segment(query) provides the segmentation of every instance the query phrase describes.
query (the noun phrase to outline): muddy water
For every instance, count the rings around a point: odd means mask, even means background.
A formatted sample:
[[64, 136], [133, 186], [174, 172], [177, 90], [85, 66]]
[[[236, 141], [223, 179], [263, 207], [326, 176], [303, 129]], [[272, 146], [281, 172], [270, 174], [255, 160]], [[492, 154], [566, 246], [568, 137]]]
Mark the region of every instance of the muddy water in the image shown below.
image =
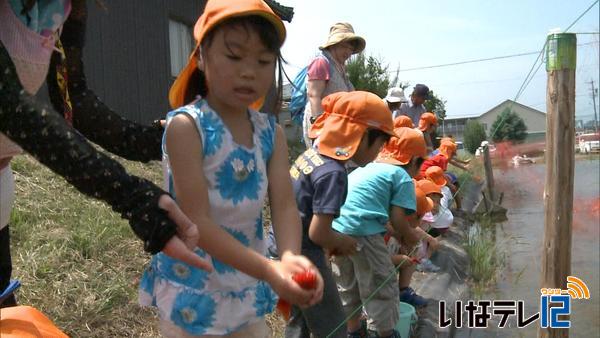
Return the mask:
[[[494, 173], [498, 191], [505, 192], [503, 206], [509, 210], [507, 222], [497, 225], [496, 237], [505, 247], [506, 263], [495, 294], [488, 297], [496, 299], [521, 299], [525, 301], [527, 314], [533, 314], [539, 311], [540, 291], [541, 256], [544, 228], [544, 208], [542, 195], [545, 179], [545, 164], [502, 169], [497, 169]], [[600, 160], [577, 160], [575, 170], [574, 207], [574, 215], [572, 245], [572, 275], [577, 276], [587, 283], [591, 294], [591, 300], [573, 300], [570, 337], [600, 337], [600, 281], [599, 277], [600, 263], [599, 240], [600, 218]], [[527, 337], [536, 336], [539, 321], [524, 329], [507, 329], [495, 331], [495, 336], [510, 337]]]

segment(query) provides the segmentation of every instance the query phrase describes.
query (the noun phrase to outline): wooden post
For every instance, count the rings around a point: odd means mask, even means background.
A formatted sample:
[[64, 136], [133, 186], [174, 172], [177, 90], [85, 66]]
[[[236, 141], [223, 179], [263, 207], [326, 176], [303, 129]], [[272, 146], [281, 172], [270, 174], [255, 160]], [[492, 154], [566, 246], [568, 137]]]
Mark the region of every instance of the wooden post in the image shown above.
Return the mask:
[[495, 200], [494, 185], [494, 181], [492, 165], [489, 150], [489, 146], [486, 144], [483, 148], [483, 155], [485, 172], [487, 188], [490, 201], [494, 202]]
[[[547, 121], [546, 144], [546, 178], [544, 196], [545, 218], [545, 227], [541, 260], [542, 266], [541, 287], [566, 289], [567, 277], [571, 272], [572, 213], [573, 209], [574, 161], [574, 151], [575, 125], [574, 121], [575, 103], [576, 38], [575, 34], [568, 33], [548, 34], [547, 55]], [[539, 328], [537, 337], [569, 337], [568, 329]]]

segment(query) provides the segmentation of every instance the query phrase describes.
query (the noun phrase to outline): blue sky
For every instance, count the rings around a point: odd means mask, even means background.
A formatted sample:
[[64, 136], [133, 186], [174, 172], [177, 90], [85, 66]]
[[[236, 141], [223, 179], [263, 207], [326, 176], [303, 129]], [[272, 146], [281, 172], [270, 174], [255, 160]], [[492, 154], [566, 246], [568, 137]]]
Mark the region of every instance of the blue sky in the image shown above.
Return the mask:
[[[318, 46], [326, 41], [330, 25], [336, 22], [351, 22], [356, 32], [367, 40], [366, 54], [383, 59], [390, 69], [426, 66], [540, 50], [550, 29], [557, 28], [566, 29], [594, 0], [548, 1], [535, 0], [507, 1], [423, 1], [293, 0], [280, 0], [282, 4], [295, 7], [293, 23], [287, 25], [288, 37], [282, 53], [291, 64], [286, 68], [291, 78], [315, 55]], [[456, 66], [423, 70], [400, 72], [400, 80], [411, 84], [424, 83], [447, 101], [448, 116], [481, 114], [506, 99], [513, 99], [538, 55], [529, 55], [514, 58]], [[576, 114], [580, 117], [594, 116], [589, 81], [593, 79], [597, 86], [599, 79], [599, 35], [578, 35], [578, 44], [587, 44], [578, 48]], [[545, 112], [546, 73], [543, 65], [518, 101]], [[569, 32], [593, 32], [599, 30], [600, 12], [597, 3]]]

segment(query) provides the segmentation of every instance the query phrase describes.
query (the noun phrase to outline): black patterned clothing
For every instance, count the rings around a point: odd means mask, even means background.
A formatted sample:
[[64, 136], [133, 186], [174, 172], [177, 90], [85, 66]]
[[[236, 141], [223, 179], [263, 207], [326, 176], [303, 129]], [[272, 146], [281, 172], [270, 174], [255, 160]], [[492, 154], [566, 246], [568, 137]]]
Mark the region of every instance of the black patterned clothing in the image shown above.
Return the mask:
[[[82, 58], [85, 41], [86, 19], [86, 11], [85, 2], [74, 1], [73, 6], [73, 12], [64, 24], [61, 36], [61, 40], [66, 58], [68, 93], [71, 101], [73, 113], [73, 126], [88, 139], [112, 153], [129, 160], [145, 162], [162, 159], [161, 147], [163, 128], [159, 126], [145, 126], [123, 118], [103, 103], [87, 85]], [[59, 52], [53, 52], [47, 78], [47, 84], [50, 98], [56, 112], [62, 113], [64, 104], [60, 90], [57, 84], [57, 75], [56, 68], [61, 59]]]
[[80, 134], [74, 129], [68, 126], [62, 116], [46, 106], [41, 104], [23, 90], [16, 73], [15, 68], [4, 46], [0, 43], [0, 131], [46, 166], [65, 179], [83, 193], [107, 202], [113, 210], [120, 213], [123, 218], [127, 219], [136, 235], [143, 240], [145, 250], [152, 253], [160, 252], [166, 243], [176, 232], [176, 226], [168, 217], [166, 212], [158, 207], [158, 200], [165, 192], [150, 181], [128, 174], [120, 164], [99, 152]]

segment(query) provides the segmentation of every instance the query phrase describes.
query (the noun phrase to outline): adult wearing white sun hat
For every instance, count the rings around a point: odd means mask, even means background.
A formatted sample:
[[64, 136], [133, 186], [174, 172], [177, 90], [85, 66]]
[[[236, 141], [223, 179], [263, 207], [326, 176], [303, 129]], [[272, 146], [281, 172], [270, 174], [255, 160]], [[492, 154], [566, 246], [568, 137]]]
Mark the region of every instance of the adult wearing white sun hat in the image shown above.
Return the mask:
[[399, 87], [389, 87], [386, 97], [384, 99], [393, 115], [394, 119], [399, 112], [401, 104], [408, 102], [404, 93], [403, 89]]

